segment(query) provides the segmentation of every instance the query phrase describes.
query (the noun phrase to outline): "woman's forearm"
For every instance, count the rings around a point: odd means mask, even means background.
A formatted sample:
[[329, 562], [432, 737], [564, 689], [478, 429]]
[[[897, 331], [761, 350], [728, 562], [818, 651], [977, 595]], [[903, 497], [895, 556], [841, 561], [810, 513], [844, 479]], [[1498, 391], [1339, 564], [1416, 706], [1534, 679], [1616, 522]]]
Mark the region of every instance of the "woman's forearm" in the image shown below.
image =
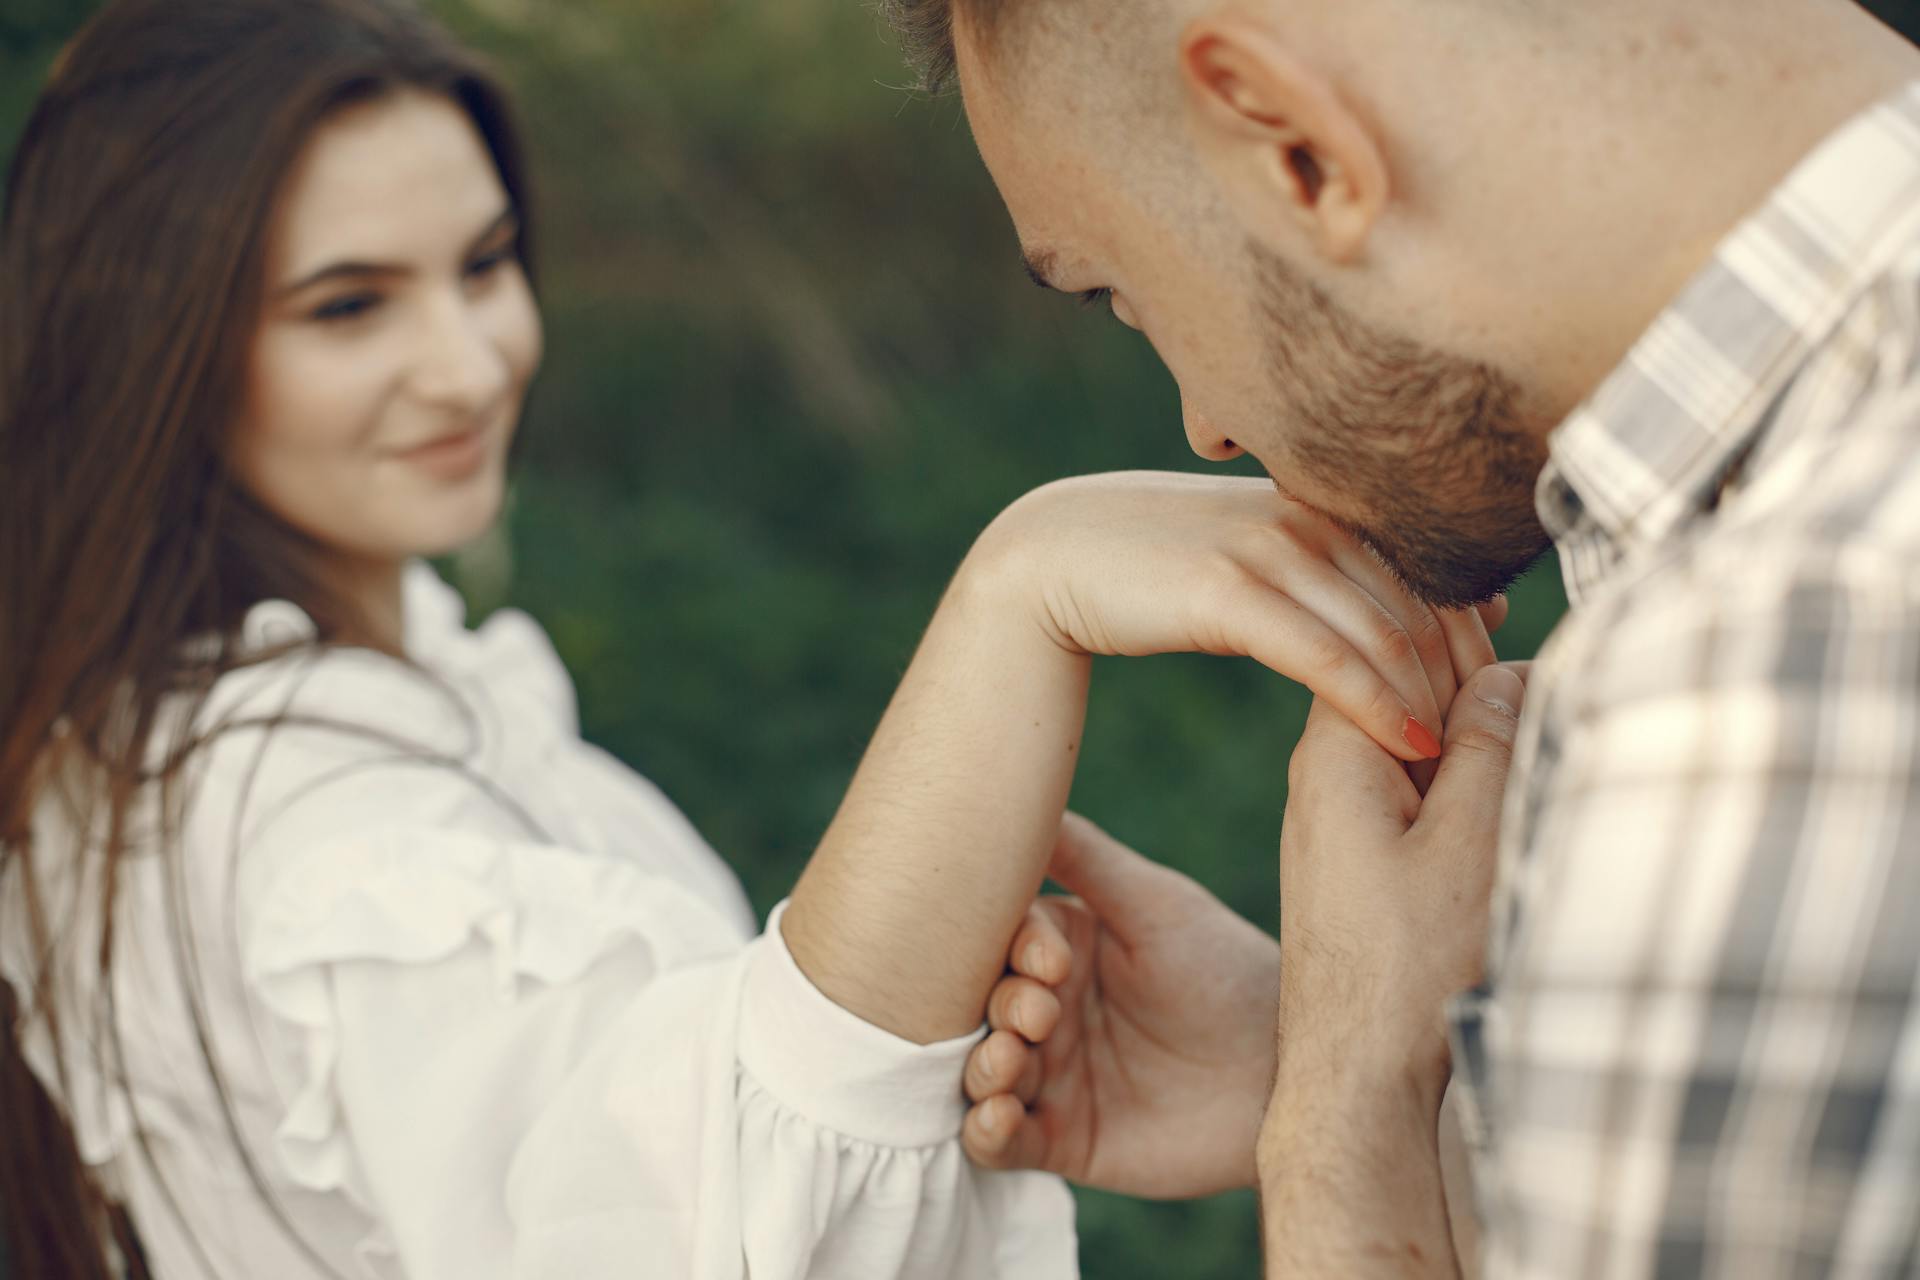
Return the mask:
[[963, 567], [939, 609], [856, 774], [846, 799], [796, 889], [784, 919], [784, 938], [801, 969], [831, 1000], [877, 1026], [922, 1044], [963, 1035], [980, 1024], [989, 990], [1004, 968], [1007, 945], [1043, 877], [1071, 785], [1085, 714], [1090, 659], [1063, 646], [1037, 625], [1011, 569], [977, 558]]

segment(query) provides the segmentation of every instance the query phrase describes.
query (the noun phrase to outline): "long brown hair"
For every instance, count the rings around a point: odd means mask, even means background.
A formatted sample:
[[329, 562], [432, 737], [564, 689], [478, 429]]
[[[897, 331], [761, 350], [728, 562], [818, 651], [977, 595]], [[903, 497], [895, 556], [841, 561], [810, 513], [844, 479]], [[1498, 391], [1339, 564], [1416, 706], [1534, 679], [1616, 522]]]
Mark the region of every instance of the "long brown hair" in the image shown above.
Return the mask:
[[[464, 108], [480, 131], [521, 216], [521, 260], [529, 264], [530, 212], [520, 145], [506, 97], [484, 66], [405, 0], [111, 0], [61, 57], [27, 125], [8, 178], [0, 241], [0, 881], [21, 894], [31, 953], [49, 954], [46, 871], [84, 856], [104, 857], [100, 972], [111, 968], [114, 893], [136, 799], [158, 787], [164, 813], [175, 813], [186, 740], [152, 755], [163, 706], [203, 697], [217, 678], [243, 661], [236, 632], [249, 607], [267, 598], [293, 599], [315, 617], [322, 644], [355, 622], [325, 586], [313, 545], [238, 489], [224, 465], [259, 313], [266, 232], [284, 178], [316, 125], [336, 109], [406, 87], [443, 94]], [[59, 975], [47, 964], [27, 991], [0, 990], [0, 1238], [13, 1275], [88, 1278], [142, 1270], [136, 1243], [78, 1154], [63, 1110], [21, 1057], [24, 1018], [57, 1019]], [[85, 762], [96, 810], [78, 830], [104, 834], [104, 849], [35, 847], [34, 816], [55, 758]]]

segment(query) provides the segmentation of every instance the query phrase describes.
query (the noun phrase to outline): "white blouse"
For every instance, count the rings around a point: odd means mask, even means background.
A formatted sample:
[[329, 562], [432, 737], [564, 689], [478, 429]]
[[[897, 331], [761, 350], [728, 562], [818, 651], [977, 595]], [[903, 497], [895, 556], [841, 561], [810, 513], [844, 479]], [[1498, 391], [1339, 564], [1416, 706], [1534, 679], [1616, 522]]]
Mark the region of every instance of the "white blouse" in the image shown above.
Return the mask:
[[[407, 1277], [414, 1280], [687, 1276], [702, 1280], [1076, 1276], [1071, 1197], [1056, 1178], [976, 1170], [959, 1147], [962, 1064], [977, 1035], [925, 1048], [891, 1036], [828, 1001], [795, 967], [774, 918], [760, 936], [735, 878], [658, 790], [579, 738], [572, 686], [539, 626], [513, 611], [469, 632], [459, 598], [422, 565], [406, 580], [407, 653], [422, 670], [361, 650], [298, 654], [225, 676], [197, 726], [221, 730], [194, 758], [178, 863], [140, 855], [122, 870], [111, 993], [96, 991], [98, 865], [74, 866], [72, 818], [50, 797], [36, 821], [40, 865], [68, 868], [54, 888], [55, 963], [73, 998], [63, 1016], [73, 1117], [84, 1155], [124, 1197], [159, 1277]], [[0, 965], [23, 994], [31, 974], [16, 883], [0, 884]], [[246, 642], [267, 647], [314, 634], [304, 613], [277, 601], [248, 616]], [[27, 1047], [39, 1075], [53, 1083], [49, 1035], [35, 1023]], [[221, 1068], [224, 1109], [203, 1064], [202, 1036]]]

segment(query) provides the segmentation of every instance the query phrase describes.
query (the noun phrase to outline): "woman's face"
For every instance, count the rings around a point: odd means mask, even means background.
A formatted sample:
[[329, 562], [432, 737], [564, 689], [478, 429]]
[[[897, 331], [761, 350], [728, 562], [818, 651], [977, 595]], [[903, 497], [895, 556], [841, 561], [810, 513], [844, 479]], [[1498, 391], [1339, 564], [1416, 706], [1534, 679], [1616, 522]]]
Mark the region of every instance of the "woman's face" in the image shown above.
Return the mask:
[[410, 90], [342, 109], [317, 128], [289, 176], [268, 236], [263, 316], [251, 351], [246, 403], [233, 440], [231, 462], [242, 486], [268, 509], [332, 551], [360, 560], [390, 561], [448, 552], [480, 536], [497, 517], [504, 496], [506, 455], [543, 348], [539, 314], [517, 257], [515, 212], [484, 142], [465, 111], [444, 98]]

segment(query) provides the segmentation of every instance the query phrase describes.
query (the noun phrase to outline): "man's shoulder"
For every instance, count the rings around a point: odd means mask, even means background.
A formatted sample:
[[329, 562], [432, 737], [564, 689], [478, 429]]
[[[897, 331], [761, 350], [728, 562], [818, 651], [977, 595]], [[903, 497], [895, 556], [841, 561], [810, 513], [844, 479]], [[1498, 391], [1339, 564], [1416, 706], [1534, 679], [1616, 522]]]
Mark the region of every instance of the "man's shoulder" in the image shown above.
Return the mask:
[[[1797, 561], [1802, 546], [1817, 560], [1823, 554], [1876, 548], [1910, 554], [1920, 549], [1920, 351], [1896, 362], [1884, 351], [1885, 363], [1909, 366], [1903, 370], [1886, 369], [1857, 394], [1849, 390], [1845, 409], [1821, 405], [1821, 385], [1798, 385], [1779, 413], [1786, 418], [1810, 417], [1825, 424], [1816, 430], [1796, 429], [1777, 445], [1762, 441], [1751, 458], [1730, 477], [1720, 501], [1693, 534], [1704, 556], [1737, 555], [1741, 547], [1764, 545]], [[1855, 345], [1853, 356], [1860, 362], [1875, 357], [1872, 349]]]
[[1920, 375], [1870, 396], [1830, 430], [1798, 438], [1770, 455], [1765, 449], [1747, 472], [1732, 479], [1719, 505], [1663, 550], [1625, 571], [1613, 595], [1612, 622], [1626, 640], [1636, 633], [1744, 622], [1806, 617], [1810, 608], [1909, 604], [1920, 590]]
[[[1891, 449], [1878, 438], [1866, 448], [1832, 448], [1746, 492], [1681, 543], [1627, 570], [1572, 617], [1568, 628], [1589, 707], [1699, 690], [1747, 688], [1834, 690], [1893, 679], [1893, 671], [1873, 672], [1872, 665], [1889, 660], [1893, 646], [1911, 643], [1920, 655], [1920, 448]], [[1920, 397], [1914, 398], [1905, 431], [1920, 432]]]

